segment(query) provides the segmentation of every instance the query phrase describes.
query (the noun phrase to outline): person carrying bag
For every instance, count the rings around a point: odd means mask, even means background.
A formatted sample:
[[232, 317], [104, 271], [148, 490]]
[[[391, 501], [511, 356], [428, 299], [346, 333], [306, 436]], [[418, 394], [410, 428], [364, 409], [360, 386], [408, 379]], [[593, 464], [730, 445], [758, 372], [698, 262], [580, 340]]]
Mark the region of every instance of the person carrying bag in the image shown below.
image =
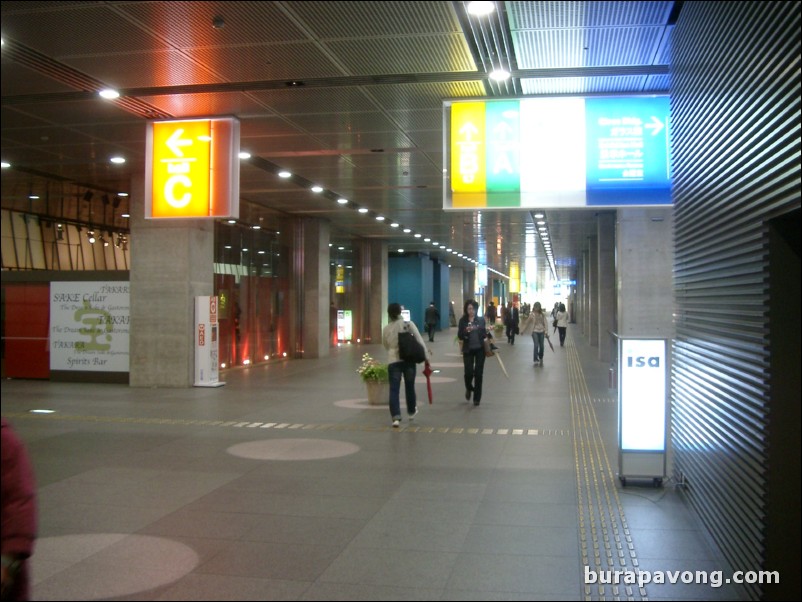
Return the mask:
[[[409, 421], [413, 420], [418, 411], [416, 403], [415, 381], [416, 373], [416, 364], [425, 360], [427, 352], [424, 341], [414, 322], [405, 322], [401, 314], [402, 308], [399, 303], [392, 303], [387, 307], [389, 322], [383, 329], [382, 338], [383, 345], [388, 353], [389, 397], [389, 406], [393, 428], [399, 428], [401, 420], [400, 397], [400, 388], [402, 377], [404, 382], [408, 415]], [[401, 347], [411, 347], [408, 342], [409, 338], [423, 350], [423, 358], [417, 361], [420, 351], [410, 352], [402, 352]], [[404, 357], [413, 357], [412, 353], [416, 354], [412, 360]]]

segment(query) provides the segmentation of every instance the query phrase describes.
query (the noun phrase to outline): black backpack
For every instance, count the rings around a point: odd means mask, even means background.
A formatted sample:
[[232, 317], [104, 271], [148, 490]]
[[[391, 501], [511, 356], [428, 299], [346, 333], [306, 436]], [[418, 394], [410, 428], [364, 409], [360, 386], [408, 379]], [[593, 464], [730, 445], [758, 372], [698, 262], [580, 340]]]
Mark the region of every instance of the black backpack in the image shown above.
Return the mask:
[[404, 331], [400, 332], [398, 336], [398, 350], [399, 358], [402, 360], [416, 363], [417, 364], [426, 361], [426, 351], [423, 345], [418, 342], [413, 333], [409, 329], [405, 324]]

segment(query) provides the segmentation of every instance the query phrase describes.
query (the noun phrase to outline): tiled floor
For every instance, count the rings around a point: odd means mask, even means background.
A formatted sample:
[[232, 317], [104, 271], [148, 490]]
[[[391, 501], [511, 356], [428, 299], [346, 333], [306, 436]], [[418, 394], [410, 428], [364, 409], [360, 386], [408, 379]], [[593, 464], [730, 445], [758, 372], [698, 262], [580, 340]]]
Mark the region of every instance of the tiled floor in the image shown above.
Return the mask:
[[[544, 368], [532, 365], [532, 339], [520, 336], [514, 346], [499, 343], [509, 378], [504, 377], [495, 359], [487, 360], [483, 400], [479, 408], [465, 401], [461, 366], [452, 332], [440, 333], [434, 345], [433, 404], [427, 404], [425, 379], [418, 375], [419, 415], [393, 430], [387, 406], [369, 406], [356, 370], [363, 352], [385, 357], [378, 345], [343, 347], [325, 359], [287, 362], [226, 372], [224, 388], [138, 389], [124, 386], [4, 380], [1, 408], [30, 447], [39, 486], [40, 536], [33, 560], [33, 596], [40, 600], [266, 600], [418, 600], [737, 599], [733, 587], [682, 583], [685, 573], [677, 584], [584, 584], [586, 570], [728, 571], [669, 479], [658, 489], [638, 483], [622, 489], [617, 473], [615, 392], [607, 389], [607, 368], [573, 327], [565, 347], [548, 353]], [[30, 415], [32, 408], [51, 408], [56, 414]]]

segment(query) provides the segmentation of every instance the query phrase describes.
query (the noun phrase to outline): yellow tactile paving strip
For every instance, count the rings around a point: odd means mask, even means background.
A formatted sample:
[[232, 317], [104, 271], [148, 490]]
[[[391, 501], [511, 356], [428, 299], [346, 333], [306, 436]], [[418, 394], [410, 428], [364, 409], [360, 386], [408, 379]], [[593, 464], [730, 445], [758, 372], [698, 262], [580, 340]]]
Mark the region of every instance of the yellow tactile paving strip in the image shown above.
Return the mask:
[[9, 418], [84, 422], [127, 423], [159, 425], [200, 426], [285, 430], [361, 431], [366, 432], [394, 432], [479, 435], [528, 436], [568, 437], [572, 432], [567, 429], [545, 428], [480, 428], [421, 426], [414, 425], [397, 428], [387, 425], [364, 424], [320, 423], [261, 422], [151, 418], [139, 418], [104, 416], [53, 414], [40, 414], [26, 412], [7, 414]]
[[[637, 570], [639, 562], [615, 482], [616, 477], [604, 447], [594, 405], [600, 403], [608, 403], [616, 400], [591, 398], [576, 348], [568, 344], [568, 378], [572, 415], [572, 424], [578, 498], [578, 520], [583, 578], [585, 565], [592, 571]], [[583, 586], [584, 600], [648, 600], [646, 589], [635, 585], [592, 584]]]

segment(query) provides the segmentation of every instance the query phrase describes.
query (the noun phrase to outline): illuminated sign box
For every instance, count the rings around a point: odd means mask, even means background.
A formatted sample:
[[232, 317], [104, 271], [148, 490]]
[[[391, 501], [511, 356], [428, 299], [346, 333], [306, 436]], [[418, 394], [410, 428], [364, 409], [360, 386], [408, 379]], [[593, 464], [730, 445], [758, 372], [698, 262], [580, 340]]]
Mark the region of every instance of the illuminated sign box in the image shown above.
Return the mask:
[[669, 116], [670, 108], [668, 96], [578, 98], [573, 97], [497, 100], [446, 101], [444, 105], [445, 165], [443, 208], [447, 210], [498, 208], [572, 208], [671, 205]]
[[213, 118], [186, 120], [149, 122], [147, 128], [145, 207], [145, 217], [157, 219], [172, 218], [237, 218], [239, 214], [239, 156], [240, 135], [239, 120], [232, 118]]
[[619, 430], [619, 475], [623, 480], [627, 477], [662, 479], [665, 472], [668, 360], [666, 339], [655, 339], [619, 338], [618, 422]]

